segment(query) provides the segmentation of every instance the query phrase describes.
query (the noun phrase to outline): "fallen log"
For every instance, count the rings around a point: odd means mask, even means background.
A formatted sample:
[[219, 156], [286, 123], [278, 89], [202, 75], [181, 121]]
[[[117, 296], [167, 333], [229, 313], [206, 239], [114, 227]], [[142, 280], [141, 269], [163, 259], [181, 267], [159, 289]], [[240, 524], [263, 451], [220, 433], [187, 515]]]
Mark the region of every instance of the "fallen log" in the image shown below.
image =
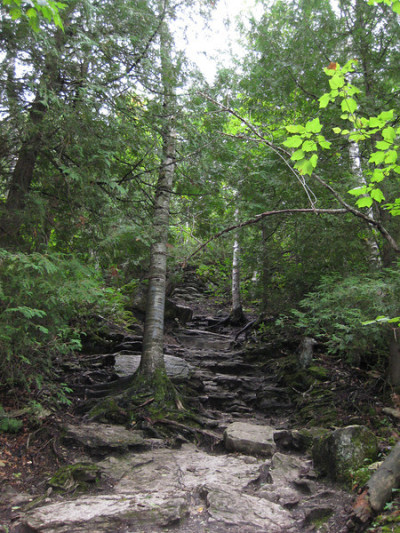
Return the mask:
[[365, 489], [357, 498], [353, 506], [353, 513], [356, 519], [363, 524], [365, 524], [370, 521], [374, 514], [382, 511], [385, 505], [392, 498], [392, 491], [400, 486], [400, 442], [398, 442], [384, 461], [367, 483]]

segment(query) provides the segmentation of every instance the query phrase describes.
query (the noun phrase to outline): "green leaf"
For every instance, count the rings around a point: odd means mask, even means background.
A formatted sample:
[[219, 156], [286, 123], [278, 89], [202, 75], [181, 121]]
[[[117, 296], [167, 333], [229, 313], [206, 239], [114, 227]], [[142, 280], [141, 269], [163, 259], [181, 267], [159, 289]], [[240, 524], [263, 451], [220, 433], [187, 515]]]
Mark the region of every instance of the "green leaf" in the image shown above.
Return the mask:
[[337, 134], [341, 133], [341, 131], [342, 131], [340, 127], [334, 127], [333, 130], [333, 132]]
[[320, 97], [319, 100], [319, 107], [322, 108], [326, 108], [330, 102], [330, 97], [329, 93], [326, 93]]
[[303, 140], [304, 139], [300, 136], [296, 135], [291, 137], [290, 137], [285, 141], [283, 143], [284, 146], [291, 148], [297, 148], [302, 144]]
[[352, 98], [346, 98], [346, 99], [342, 101], [341, 106], [342, 111], [344, 112], [348, 112], [352, 114], [354, 113], [358, 106], [356, 101]]
[[379, 203], [386, 199], [385, 198], [382, 191], [380, 189], [376, 188], [377, 189], [372, 189], [372, 191], [370, 193], [372, 199]]
[[385, 163], [388, 164], [392, 164], [396, 162], [398, 154], [397, 153], [395, 150], [389, 150], [386, 154], [385, 159]]
[[371, 182], [381, 182], [385, 177], [385, 175], [382, 169], [375, 168], [371, 179]]
[[324, 140], [320, 140], [322, 141], [319, 141], [319, 143], [321, 147], [321, 148], [326, 149], [330, 149], [332, 143], [328, 141]]
[[372, 198], [368, 196], [366, 196], [357, 200], [356, 205], [361, 208], [365, 207], [369, 207], [368, 208], [372, 206], [373, 202]]
[[305, 175], [307, 174], [311, 176], [312, 173], [314, 168], [313, 165], [310, 160], [304, 159], [295, 164], [295, 168], [299, 171], [300, 174]]
[[314, 141], [310, 140], [306, 140], [302, 145], [302, 150], [305, 152], [316, 151], [317, 149], [317, 145]]
[[376, 128], [376, 127], [380, 128], [384, 126], [385, 124], [385, 122], [384, 122], [377, 117], [371, 117], [369, 120], [369, 127], [372, 128]]
[[305, 130], [304, 126], [300, 125], [288, 125], [290, 126], [286, 126], [286, 130], [290, 133], [304, 133], [305, 131]]
[[29, 18], [33, 18], [37, 17], [37, 13], [34, 8], [29, 8], [26, 13], [26, 14], [28, 17]]
[[355, 188], [348, 191], [348, 193], [355, 196], [359, 196], [367, 193], [367, 187], [365, 186], [361, 186], [356, 188]]
[[300, 150], [295, 151], [291, 157], [291, 159], [295, 161], [303, 159], [305, 155], [303, 150], [299, 149]]
[[369, 159], [370, 164], [371, 163], [375, 163], [377, 165], [382, 164], [385, 158], [385, 152], [381, 151], [377, 151], [377, 152], [372, 153]]
[[382, 112], [378, 115], [378, 119], [385, 122], [385, 123], [393, 119], [393, 109], [391, 110]]
[[376, 146], [379, 150], [387, 150], [391, 145], [392, 144], [385, 141], [377, 141]]
[[396, 133], [393, 127], [388, 127], [382, 130], [382, 135], [385, 141], [390, 142], [388, 143], [393, 143], [394, 140], [396, 136]]
[[318, 160], [318, 156], [317, 154], [313, 154], [310, 159], [310, 162], [314, 169], [317, 165]]
[[11, 9], [10, 10], [10, 14], [12, 18], [12, 20], [16, 20], [20, 18], [21, 18], [22, 14], [21, 9], [15, 7]]
[[307, 122], [305, 128], [307, 132], [315, 133], [319, 133], [321, 131], [322, 127], [318, 117], [311, 121]]
[[337, 89], [343, 87], [345, 83], [344, 78], [343, 76], [337, 73], [336, 72], [330, 80], [329, 79], [329, 84], [332, 90]]

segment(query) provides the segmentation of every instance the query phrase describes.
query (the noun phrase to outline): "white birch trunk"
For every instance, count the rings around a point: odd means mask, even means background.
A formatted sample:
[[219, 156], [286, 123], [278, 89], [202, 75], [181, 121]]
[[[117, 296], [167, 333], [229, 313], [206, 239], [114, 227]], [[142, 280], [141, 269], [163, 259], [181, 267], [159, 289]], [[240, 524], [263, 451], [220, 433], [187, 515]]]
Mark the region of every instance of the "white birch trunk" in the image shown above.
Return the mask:
[[[360, 185], [366, 185], [367, 183], [362, 171], [360, 152], [358, 144], [354, 142], [350, 142], [349, 149], [349, 154], [351, 162], [353, 174], [358, 178]], [[382, 267], [382, 260], [378, 244], [375, 237], [374, 230], [370, 228], [369, 232], [369, 236], [367, 240], [370, 250], [370, 259], [372, 264], [379, 268]], [[375, 219], [373, 209], [371, 206], [367, 211], [367, 215], [373, 220]]]
[[149, 283], [146, 310], [142, 356], [138, 373], [146, 378], [152, 378], [158, 370], [165, 372], [163, 350], [164, 322], [166, 291], [167, 252], [170, 200], [174, 179], [176, 159], [176, 136], [174, 124], [174, 98], [173, 69], [170, 56], [170, 43], [168, 31], [165, 27], [161, 34], [161, 42], [160, 46], [162, 71], [162, 82], [164, 93], [163, 107], [164, 111], [164, 124], [162, 134], [163, 150], [156, 191], [154, 206], [152, 241], [150, 257]]

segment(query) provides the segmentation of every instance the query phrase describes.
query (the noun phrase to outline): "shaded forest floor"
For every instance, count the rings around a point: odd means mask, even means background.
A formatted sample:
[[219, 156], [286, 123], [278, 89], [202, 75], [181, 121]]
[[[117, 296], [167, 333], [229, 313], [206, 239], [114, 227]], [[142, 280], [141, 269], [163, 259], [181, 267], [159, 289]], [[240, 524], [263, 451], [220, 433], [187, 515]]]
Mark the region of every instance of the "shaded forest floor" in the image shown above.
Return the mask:
[[[332, 428], [354, 424], [367, 425], [379, 438], [382, 458], [400, 438], [400, 420], [394, 415], [400, 409], [400, 398], [387, 388], [381, 375], [375, 371], [352, 367], [317, 350], [311, 367], [306, 371], [299, 372], [296, 365], [295, 341], [286, 342], [266, 340], [259, 337], [253, 338], [246, 340], [239, 338], [237, 346], [245, 350], [247, 363], [272, 378], [287, 400], [280, 407], [277, 403], [263, 406], [264, 411], [271, 410], [271, 420], [276, 422], [282, 415], [291, 427], [323, 427]], [[81, 416], [76, 409], [81, 400], [75, 393], [70, 396], [71, 405], [66, 405], [50, 411], [38, 404], [27, 413], [19, 413], [31, 399], [16, 391], [0, 390], [0, 404], [22, 422], [22, 428], [15, 433], [6, 432], [0, 433], [0, 482], [1, 486], [0, 513], [0, 531], [8, 532], [8, 524], [29, 501], [42, 494], [50, 495], [53, 489], [49, 485], [49, 479], [62, 465], [74, 462], [73, 452], [62, 446], [63, 427], [67, 422], [79, 423]], [[111, 380], [114, 372], [112, 361], [106, 358], [95, 359], [91, 353], [76, 357], [71, 361], [65, 361], [64, 372], [60, 379], [73, 387], [83, 380], [91, 385]], [[400, 532], [400, 495], [396, 492], [394, 498], [367, 531], [376, 532]], [[355, 495], [365, 482], [369, 474], [367, 466], [354, 474], [353, 490]], [[224, 324], [219, 327], [217, 319], [213, 330], [234, 338], [240, 329]], [[176, 324], [173, 320], [167, 327], [166, 341], [174, 352]], [[196, 313], [206, 314], [210, 309], [208, 301], [194, 302], [191, 306]], [[116, 329], [110, 335], [122, 339], [125, 334], [132, 336], [132, 332], [119, 333]]]

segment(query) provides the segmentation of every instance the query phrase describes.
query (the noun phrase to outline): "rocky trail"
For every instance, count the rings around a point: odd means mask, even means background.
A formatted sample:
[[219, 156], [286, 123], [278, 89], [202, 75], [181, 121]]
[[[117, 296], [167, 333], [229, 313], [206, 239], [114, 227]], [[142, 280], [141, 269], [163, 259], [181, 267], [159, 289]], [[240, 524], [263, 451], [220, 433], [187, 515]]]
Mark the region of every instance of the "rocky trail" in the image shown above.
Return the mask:
[[[41, 494], [9, 494], [9, 504], [16, 507], [7, 527], [11, 533], [137, 533], [142, 532], [223, 533], [289, 533], [319, 531], [342, 533], [352, 530], [348, 523], [352, 495], [321, 479], [306, 448], [304, 434], [289, 427], [289, 416], [292, 406], [286, 389], [277, 384], [275, 375], [266, 375], [259, 366], [249, 363], [234, 337], [237, 331], [226, 326], [216, 331], [220, 319], [206, 313], [198, 303], [203, 297], [193, 283], [175, 291], [174, 301], [187, 309], [186, 324], [177, 326], [168, 334], [166, 348], [167, 371], [174, 381], [190, 383], [192, 393], [197, 399], [203, 424], [193, 440], [176, 422], [176, 436], [169, 441], [157, 435], [156, 428], [140, 428], [106, 424], [75, 417], [61, 421], [63, 433], [58, 450], [68, 465], [41, 488]], [[86, 358], [92, 365], [85, 374], [88, 384], [113, 373], [121, 377], [132, 373], [139, 361], [141, 344], [140, 335], [119, 336], [114, 353], [91, 355]], [[86, 385], [86, 395], [90, 390], [90, 385]]]

